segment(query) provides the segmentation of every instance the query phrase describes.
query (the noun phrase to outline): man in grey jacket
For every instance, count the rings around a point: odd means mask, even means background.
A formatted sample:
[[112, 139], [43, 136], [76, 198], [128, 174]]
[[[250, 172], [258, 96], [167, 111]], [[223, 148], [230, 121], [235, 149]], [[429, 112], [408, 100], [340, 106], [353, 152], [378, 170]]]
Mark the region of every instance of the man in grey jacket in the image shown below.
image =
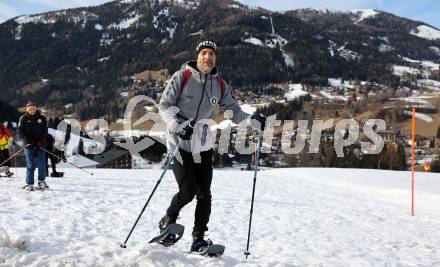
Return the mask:
[[208, 127], [197, 127], [200, 121], [213, 119], [214, 107], [218, 104], [225, 111], [230, 110], [233, 114], [232, 121], [237, 124], [246, 119], [250, 120], [250, 114], [243, 112], [231, 93], [231, 89], [218, 74], [216, 66], [216, 59], [217, 45], [212, 41], [203, 41], [196, 48], [197, 61], [188, 61], [182, 70], [177, 71], [172, 77], [164, 91], [159, 104], [159, 113], [168, 126], [168, 145], [173, 148], [179, 143], [179, 160], [174, 159], [172, 167], [179, 189], [172, 199], [164, 217], [160, 220], [159, 227], [162, 233], [171, 223], [175, 223], [181, 209], [196, 197], [197, 201], [195, 212], [195, 220], [192, 235], [194, 240], [190, 251], [195, 251], [208, 244], [204, 239], [204, 234], [208, 229], [207, 225], [211, 211], [211, 184], [213, 171], [212, 166], [212, 148], [210, 144], [203, 146], [202, 143], [210, 142], [207, 137], [209, 131]]

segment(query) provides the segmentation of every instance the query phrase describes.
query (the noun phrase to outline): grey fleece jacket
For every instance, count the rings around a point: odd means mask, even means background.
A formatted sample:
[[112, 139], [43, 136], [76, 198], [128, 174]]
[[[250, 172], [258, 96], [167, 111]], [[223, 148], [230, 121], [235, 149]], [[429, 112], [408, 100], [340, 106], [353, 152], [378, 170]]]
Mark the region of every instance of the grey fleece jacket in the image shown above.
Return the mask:
[[[169, 81], [162, 95], [159, 105], [159, 113], [168, 126], [168, 134], [167, 138], [169, 147], [173, 147], [180, 142], [175, 132], [179, 129], [179, 124], [188, 120], [194, 120], [198, 122], [194, 128], [194, 132], [191, 140], [181, 141], [180, 148], [188, 152], [197, 153], [208, 150], [212, 147], [212, 142], [209, 138], [209, 130], [208, 125], [201, 123], [200, 120], [209, 119], [213, 118], [215, 103], [217, 102], [224, 111], [231, 110], [233, 113], [232, 121], [237, 124], [251, 116], [243, 111], [232, 96], [230, 87], [225, 82], [224, 93], [221, 97], [221, 88], [217, 78], [217, 70], [215, 67], [211, 73], [206, 75], [199, 72], [196, 66], [196, 61], [190, 61], [185, 64], [184, 69], [189, 69], [192, 73], [184, 88], [180, 88], [182, 83], [184, 70], [180, 70], [175, 73]], [[201, 148], [199, 144], [203, 144]], [[216, 99], [218, 101], [211, 101]]]

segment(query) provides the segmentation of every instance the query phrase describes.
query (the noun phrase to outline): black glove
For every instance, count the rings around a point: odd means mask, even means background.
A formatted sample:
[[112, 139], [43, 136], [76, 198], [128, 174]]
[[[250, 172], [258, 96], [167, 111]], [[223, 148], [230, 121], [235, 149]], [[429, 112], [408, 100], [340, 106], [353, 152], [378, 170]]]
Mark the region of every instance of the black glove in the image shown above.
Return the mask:
[[261, 115], [261, 114], [257, 112], [251, 116], [251, 125], [258, 129], [260, 128], [256, 123], [255, 125], [255, 121], [257, 121], [261, 124], [261, 131], [264, 131], [265, 127], [266, 119], [267, 118]]
[[192, 121], [190, 123], [185, 126], [184, 126], [180, 129], [177, 130], [176, 133], [182, 140], [190, 140], [193, 133], [193, 130], [195, 123], [196, 122]]

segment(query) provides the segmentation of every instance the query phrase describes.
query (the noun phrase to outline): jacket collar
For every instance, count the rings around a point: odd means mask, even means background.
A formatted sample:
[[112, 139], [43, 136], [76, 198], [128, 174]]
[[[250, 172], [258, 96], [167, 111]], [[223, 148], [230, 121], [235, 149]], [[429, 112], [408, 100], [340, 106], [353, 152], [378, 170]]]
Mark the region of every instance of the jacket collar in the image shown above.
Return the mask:
[[27, 112], [25, 113], [27, 117], [33, 118], [39, 116], [40, 115], [40, 111], [39, 113], [38, 109], [34, 115], [31, 115], [31, 114]]

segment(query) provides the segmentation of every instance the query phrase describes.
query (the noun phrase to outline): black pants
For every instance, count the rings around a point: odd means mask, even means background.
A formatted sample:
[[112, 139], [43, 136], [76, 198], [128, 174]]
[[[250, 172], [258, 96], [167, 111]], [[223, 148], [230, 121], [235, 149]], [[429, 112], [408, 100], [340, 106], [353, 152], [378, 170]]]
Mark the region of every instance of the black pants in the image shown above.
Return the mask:
[[[56, 169], [56, 162], [57, 162], [55, 157], [52, 155], [48, 153], [46, 153], [46, 174], [48, 177], [49, 173], [49, 163], [48, 165], [49, 159], [50, 159], [52, 171], [52, 173], [56, 173], [57, 172]], [[52, 151], [51, 151], [47, 150], [52, 153], [54, 152]]]
[[[0, 164], [4, 161], [8, 159], [9, 157], [9, 150], [7, 149], [3, 149], [5, 150], [0, 150]], [[6, 163], [1, 166], [6, 166], [11, 167], [10, 162], [10, 161], [9, 159]]]
[[167, 211], [167, 215], [173, 217], [177, 217], [181, 209], [196, 197], [197, 201], [195, 212], [194, 230], [203, 232], [208, 230], [207, 225], [211, 211], [211, 189], [210, 191], [213, 170], [212, 167], [212, 149], [201, 153], [201, 159], [200, 163], [195, 163], [193, 159], [192, 154], [185, 151], [180, 150], [180, 155], [182, 156], [183, 166], [178, 160], [174, 160], [172, 166], [175, 177], [179, 187], [179, 191], [175, 194]]

